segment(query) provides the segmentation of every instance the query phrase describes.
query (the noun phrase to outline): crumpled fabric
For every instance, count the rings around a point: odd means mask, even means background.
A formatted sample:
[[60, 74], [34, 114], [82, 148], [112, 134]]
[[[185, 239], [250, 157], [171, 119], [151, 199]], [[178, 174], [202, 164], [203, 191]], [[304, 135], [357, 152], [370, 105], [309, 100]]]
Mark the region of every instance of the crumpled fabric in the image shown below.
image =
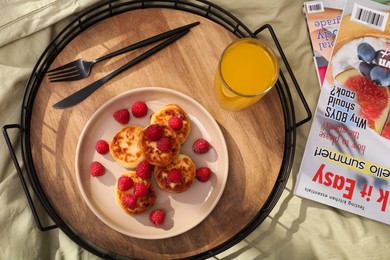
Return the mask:
[[[310, 127], [310, 122], [298, 127], [295, 160], [287, 185], [280, 199], [270, 214], [255, 231], [236, 245], [215, 257], [215, 259], [387, 259], [390, 252], [390, 227], [386, 225], [295, 196], [293, 192], [301, 159]], [[20, 123], [21, 107], [26, 83], [38, 59], [53, 37], [58, 33], [80, 12], [99, 0], [2, 0], [0, 6], [0, 126]], [[37, 228], [13, 162], [4, 138], [0, 137], [0, 214], [0, 259], [100, 259], [79, 246], [58, 229], [42, 232]], [[302, 0], [287, 1], [281, 0], [268, 1], [250, 0], [231, 1], [216, 0], [211, 1], [229, 11], [253, 31], [266, 23], [272, 24], [311, 110], [314, 111], [320, 90], [317, 80], [308, 34], [302, 11]], [[8, 129], [9, 137], [21, 168], [25, 174], [25, 167], [21, 158], [20, 133], [19, 129]], [[306, 114], [293, 88], [291, 90], [295, 103], [297, 121], [303, 119]], [[53, 224], [32, 192], [34, 203], [45, 226]]]

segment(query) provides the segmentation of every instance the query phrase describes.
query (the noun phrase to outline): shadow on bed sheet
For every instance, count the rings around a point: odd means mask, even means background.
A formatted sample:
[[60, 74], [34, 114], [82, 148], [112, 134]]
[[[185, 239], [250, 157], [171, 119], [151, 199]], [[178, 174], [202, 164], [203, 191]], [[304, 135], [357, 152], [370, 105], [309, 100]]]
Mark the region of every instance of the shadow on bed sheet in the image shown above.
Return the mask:
[[[289, 245], [293, 239], [294, 234], [298, 232], [302, 223], [306, 220], [308, 209], [313, 208], [323, 209], [327, 206], [307, 200], [303, 200], [300, 204], [299, 215], [287, 226], [281, 219], [284, 213], [286, 212], [290, 202], [295, 196], [292, 189], [286, 188], [284, 192], [288, 196], [284, 198], [279, 208], [273, 217], [269, 216], [265, 219], [261, 226], [239, 244], [244, 246], [237, 249], [233, 253], [228, 252], [228, 255], [222, 257], [225, 259], [238, 259], [238, 257], [248, 254], [252, 257], [256, 255], [253, 259], [278, 258], [283, 257], [277, 254], [282, 251], [281, 248]], [[304, 250], [304, 255], [315, 255], [310, 246], [303, 248], [296, 249], [299, 250]], [[296, 254], [292, 251], [288, 250], [283, 250], [284, 252], [288, 252], [292, 254]], [[294, 255], [290, 255], [288, 259], [294, 259]], [[299, 258], [300, 253], [295, 256]], [[248, 252], [254, 250], [256, 252]]]

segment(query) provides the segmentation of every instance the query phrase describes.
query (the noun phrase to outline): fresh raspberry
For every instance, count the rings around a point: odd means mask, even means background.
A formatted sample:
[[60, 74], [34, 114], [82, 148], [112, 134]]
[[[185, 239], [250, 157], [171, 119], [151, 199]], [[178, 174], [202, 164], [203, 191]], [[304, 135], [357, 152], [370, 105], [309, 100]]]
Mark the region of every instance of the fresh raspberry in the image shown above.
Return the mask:
[[181, 171], [178, 169], [172, 169], [170, 171], [169, 169], [167, 180], [169, 181], [167, 182], [179, 183], [181, 180]]
[[161, 139], [163, 135], [163, 130], [161, 126], [157, 124], [152, 124], [148, 126], [145, 131], [145, 134], [148, 139], [152, 141], [157, 141]]
[[142, 197], [147, 196], [149, 191], [148, 186], [143, 183], [137, 183], [135, 187], [134, 196], [138, 198], [138, 197]]
[[105, 172], [105, 167], [99, 162], [95, 161], [91, 163], [90, 168], [90, 172], [93, 177], [95, 177], [103, 175]]
[[177, 116], [175, 116], [171, 117], [168, 121], [168, 126], [172, 128], [172, 129], [177, 131], [181, 129], [182, 129], [183, 124], [182, 119]]
[[136, 101], [132, 106], [132, 112], [133, 116], [139, 118], [145, 116], [147, 113], [148, 109], [147, 105], [143, 102], [141, 101]]
[[122, 202], [125, 207], [132, 209], [134, 209], [137, 203], [137, 197], [135, 197], [135, 196], [131, 194], [128, 194], [123, 197], [122, 198]]
[[162, 137], [157, 143], [156, 147], [162, 152], [166, 153], [170, 151], [173, 145], [173, 143], [171, 139], [167, 137]]
[[161, 209], [157, 209], [153, 211], [152, 211], [149, 216], [151, 223], [157, 226], [161, 225], [164, 221], [166, 216], [166, 213]]
[[143, 179], [147, 179], [151, 178], [152, 170], [152, 166], [148, 161], [144, 160], [139, 163], [136, 168], [136, 173], [139, 177]]
[[118, 189], [121, 191], [126, 191], [132, 188], [134, 184], [133, 179], [127, 176], [121, 176], [118, 180]]
[[130, 114], [128, 110], [129, 109], [121, 109], [117, 111], [113, 114], [114, 119], [121, 124], [127, 124], [129, 122], [130, 118]]
[[193, 151], [198, 154], [203, 154], [209, 151], [210, 147], [210, 144], [205, 139], [201, 138], [200, 138], [196, 140], [193, 145]]
[[109, 149], [109, 147], [108, 143], [104, 140], [99, 140], [96, 144], [95, 149], [96, 147], [96, 151], [100, 154], [104, 154], [108, 153]]
[[206, 182], [210, 177], [212, 172], [211, 171], [208, 167], [202, 167], [196, 170], [196, 177], [199, 181], [204, 182]]

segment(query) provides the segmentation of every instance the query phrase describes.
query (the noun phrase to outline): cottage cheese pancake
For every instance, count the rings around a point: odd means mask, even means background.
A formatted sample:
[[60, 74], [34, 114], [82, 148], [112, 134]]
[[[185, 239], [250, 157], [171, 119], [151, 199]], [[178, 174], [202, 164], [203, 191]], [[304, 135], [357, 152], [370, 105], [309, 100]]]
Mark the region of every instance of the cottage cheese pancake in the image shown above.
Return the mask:
[[183, 144], [187, 138], [190, 132], [191, 128], [190, 120], [189, 119], [186, 113], [182, 108], [175, 104], [170, 104], [165, 106], [151, 116], [151, 124], [168, 125], [170, 125], [168, 123], [171, 118], [175, 116], [179, 118], [182, 122], [182, 127], [178, 130], [174, 129], [178, 137], [181, 144]]
[[140, 134], [143, 130], [143, 128], [138, 126], [126, 126], [116, 133], [113, 137], [109, 145], [110, 153], [115, 160], [117, 162], [126, 168], [130, 169], [136, 167], [138, 163], [142, 161], [145, 158], [140, 149], [139, 144], [139, 140]]
[[[146, 131], [147, 128], [141, 132], [139, 142], [139, 146], [146, 160], [151, 164], [157, 166], [164, 166], [168, 164], [173, 161], [178, 154], [179, 154], [181, 145], [179, 140], [174, 130], [169, 127], [164, 125], [160, 125], [162, 132], [162, 136], [159, 140], [155, 141], [150, 140], [147, 136]], [[159, 144], [163, 141], [169, 141], [169, 145], [167, 150], [159, 148]]]
[[[131, 215], [139, 214], [145, 211], [155, 204], [157, 196], [156, 190], [150, 179], [143, 179], [137, 176], [136, 171], [130, 171], [125, 173], [120, 177], [127, 177], [131, 179], [131, 185], [128, 185], [127, 190], [123, 190], [124, 185], [119, 184], [120, 178], [117, 181], [115, 185], [115, 199], [117, 204], [127, 213]], [[139, 195], [140, 191], [137, 191], [139, 185], [144, 185], [145, 191], [143, 191], [144, 194]]]
[[[154, 172], [154, 176], [159, 188], [164, 191], [178, 193], [186, 191], [192, 184], [195, 178], [196, 174], [196, 168], [194, 163], [192, 159], [188, 156], [183, 154], [179, 154], [171, 163], [166, 166], [160, 167], [155, 167]], [[175, 170], [179, 172], [178, 176], [169, 176], [172, 174], [172, 170]]]

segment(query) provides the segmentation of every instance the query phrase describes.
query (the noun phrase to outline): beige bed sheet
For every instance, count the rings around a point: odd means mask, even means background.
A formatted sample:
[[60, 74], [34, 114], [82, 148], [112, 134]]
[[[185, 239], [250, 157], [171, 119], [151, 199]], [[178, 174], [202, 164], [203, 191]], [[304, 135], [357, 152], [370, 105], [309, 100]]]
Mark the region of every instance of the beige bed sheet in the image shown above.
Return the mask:
[[[250, 235], [232, 248], [218, 255], [215, 259], [388, 259], [390, 254], [390, 227], [386, 225], [295, 196], [293, 190], [310, 125], [309, 123], [298, 128], [295, 161], [288, 183], [277, 205], [261, 225]], [[32, 1], [18, 0], [0, 0], [0, 126], [20, 122], [21, 103], [26, 82], [37, 60], [50, 41], [72, 18], [76, 13], [98, 1], [95, 0], [36, 0]], [[77, 245], [58, 229], [45, 232], [38, 231], [3, 137], [0, 142], [0, 259], [99, 259]], [[302, 12], [302, 1], [294, 0], [243, 0], [237, 1], [215, 0], [214, 2], [231, 12], [253, 31], [265, 23], [271, 24], [275, 30], [297, 79], [303, 91], [312, 111], [314, 111], [320, 89], [318, 84], [305, 22]], [[20, 142], [17, 130], [10, 130], [11, 138], [20, 160]], [[297, 121], [306, 115], [298, 106], [301, 102], [297, 101]], [[44, 218], [45, 213], [41, 211], [45, 223], [51, 223]]]

